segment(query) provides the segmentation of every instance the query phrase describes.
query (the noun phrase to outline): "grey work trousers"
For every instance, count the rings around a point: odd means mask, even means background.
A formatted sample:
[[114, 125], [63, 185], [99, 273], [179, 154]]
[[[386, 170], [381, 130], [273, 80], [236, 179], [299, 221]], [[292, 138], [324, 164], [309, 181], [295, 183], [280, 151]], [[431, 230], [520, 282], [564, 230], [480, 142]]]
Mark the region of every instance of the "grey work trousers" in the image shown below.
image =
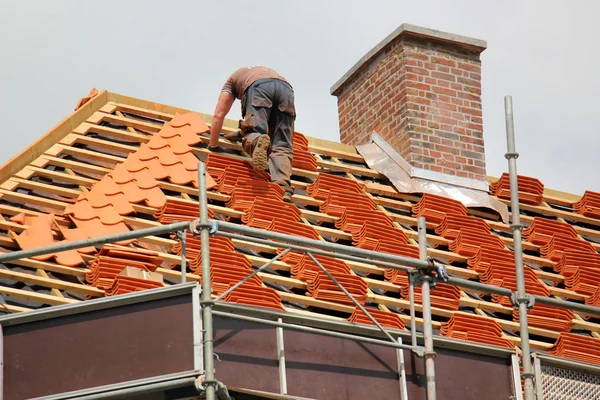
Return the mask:
[[242, 101], [242, 117], [244, 118], [245, 134], [242, 144], [244, 151], [251, 155], [256, 145], [258, 137], [263, 134], [269, 134], [271, 143], [268, 162], [271, 181], [282, 187], [285, 191], [293, 193], [291, 185], [291, 179], [293, 156], [293, 146], [294, 124], [296, 116], [294, 101], [294, 92], [290, 85], [283, 81], [275, 79], [261, 79], [253, 84], [247, 89]]

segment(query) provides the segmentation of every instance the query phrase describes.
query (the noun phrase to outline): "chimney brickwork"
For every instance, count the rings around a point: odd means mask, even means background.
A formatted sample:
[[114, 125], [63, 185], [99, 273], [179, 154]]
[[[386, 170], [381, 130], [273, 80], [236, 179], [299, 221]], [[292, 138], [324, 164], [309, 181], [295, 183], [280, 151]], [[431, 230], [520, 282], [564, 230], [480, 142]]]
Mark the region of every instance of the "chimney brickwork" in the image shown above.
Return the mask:
[[482, 181], [486, 180], [481, 94], [481, 67], [480, 54], [486, 47], [486, 42], [404, 24], [363, 58], [332, 88], [331, 93], [337, 96], [341, 142], [354, 145], [367, 143], [374, 130], [414, 167]]

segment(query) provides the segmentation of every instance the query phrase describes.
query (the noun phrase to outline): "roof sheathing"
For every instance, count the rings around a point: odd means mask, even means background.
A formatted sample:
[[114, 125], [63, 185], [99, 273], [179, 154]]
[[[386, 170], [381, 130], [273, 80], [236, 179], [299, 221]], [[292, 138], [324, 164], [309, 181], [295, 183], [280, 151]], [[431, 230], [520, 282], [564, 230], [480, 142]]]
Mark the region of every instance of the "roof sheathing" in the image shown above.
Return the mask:
[[[82, 193], [89, 191], [101, 177], [111, 171], [111, 166], [122, 162], [125, 158], [117, 154], [133, 151], [162, 128], [162, 121], [169, 121], [175, 113], [186, 113], [190, 111], [105, 92], [97, 95], [21, 154], [2, 168], [0, 196], [13, 204], [0, 204], [2, 230], [20, 232], [24, 227], [7, 219], [23, 211], [31, 215], [53, 211], [59, 214]], [[298, 192], [293, 199], [300, 210], [302, 223], [309, 225], [323, 238], [352, 241], [351, 235], [334, 227], [335, 217], [318, 210], [323, 202], [303, 193], [321, 172], [329, 172], [359, 182], [368, 198], [393, 221], [394, 227], [403, 231], [413, 245], [417, 236], [413, 207], [421, 198], [415, 195], [397, 193], [380, 174], [365, 167], [359, 155], [348, 146], [309, 138], [309, 149], [314, 155], [320, 168], [317, 172], [294, 168], [293, 182]], [[11, 312], [27, 310], [27, 302], [49, 305], [73, 303], [88, 296], [103, 296], [103, 291], [75, 280], [90, 272], [87, 268], [74, 268], [48, 261], [22, 260], [0, 270], [0, 277], [20, 284], [0, 287], [0, 292], [17, 300], [6, 305]], [[307, 289], [307, 283], [289, 276], [291, 266], [282, 260], [271, 264], [275, 273], [260, 273], [263, 284], [275, 287], [289, 310], [299, 312], [293, 304], [308, 307], [311, 311], [330, 318], [329, 314], [350, 316], [355, 311], [353, 307], [340, 303], [320, 300], [300, 294]], [[433, 308], [434, 328], [438, 329], [457, 312], [489, 316], [504, 330], [503, 338], [518, 346], [518, 324], [512, 320], [512, 308], [461, 291], [457, 311], [437, 307]], [[521, 205], [522, 210], [533, 215], [543, 215], [553, 219], [586, 224], [574, 228], [579, 235], [600, 241], [600, 221], [567, 210], [553, 208], [550, 204], [566, 206], [574, 202], [573, 197], [546, 191], [541, 206]], [[365, 300], [385, 311], [389, 308], [406, 309], [409, 301], [398, 297], [401, 287], [383, 279], [383, 269], [359, 263], [347, 263], [354, 275], [370, 274], [363, 278], [369, 289]], [[553, 271], [556, 263], [540, 256], [540, 246], [525, 241], [525, 263], [533, 266], [537, 276], [554, 296], [584, 302], [588, 296], [552, 285], [564, 283], [565, 277]], [[452, 241], [434, 233], [435, 224], [429, 222], [429, 255], [442, 261], [452, 263], [450, 273], [469, 279], [478, 279], [478, 272], [465, 268], [468, 258], [449, 250]], [[175, 268], [160, 267], [157, 271], [174, 282], [179, 279], [179, 258], [170, 251], [177, 241], [163, 237], [152, 237], [139, 241], [144, 248], [158, 251], [160, 259]], [[245, 252], [252, 265], [261, 265], [276, 253], [276, 248], [238, 241], [234, 242], [237, 251]], [[137, 214], [124, 217], [126, 224], [133, 229], [157, 225], [153, 215], [157, 210], [138, 204], [133, 206]], [[244, 213], [227, 207], [228, 196], [211, 190], [208, 195], [213, 213], [236, 220]], [[509, 226], [497, 221], [494, 215], [477, 210], [468, 210], [469, 215], [484, 217], [496, 236], [509, 247], [512, 243]], [[560, 331], [534, 327], [531, 331], [535, 339], [531, 346], [540, 349], [548, 349], [560, 335]], [[161, 181], [161, 189], [173, 196], [193, 202], [198, 189]], [[576, 314], [572, 321], [572, 329], [587, 331], [597, 338], [600, 325]], [[17, 248], [13, 240], [6, 236], [0, 238], [0, 244], [8, 249]], [[205, 158], [208, 152], [202, 145], [192, 149], [197, 158]], [[69, 187], [41, 183], [40, 178], [69, 183]], [[523, 215], [523, 223], [531, 224], [533, 216]], [[83, 163], [65, 158], [64, 154], [83, 159]], [[226, 130], [235, 128], [236, 122], [228, 121]], [[410, 320], [406, 314], [397, 314], [405, 323]], [[59, 224], [69, 224], [63, 217], [56, 217]], [[237, 145], [223, 142], [224, 146], [239, 149]], [[597, 252], [600, 247], [599, 243], [590, 242]], [[35, 190], [28, 193], [19, 193], [18, 189]], [[189, 274], [189, 279], [199, 279], [197, 275]], [[85, 261], [91, 261], [92, 256], [84, 256]], [[210, 123], [210, 116], [202, 116]], [[29, 211], [22, 204], [30, 204]], [[53, 165], [59, 169], [46, 169]], [[39, 212], [30, 210], [39, 207]]]

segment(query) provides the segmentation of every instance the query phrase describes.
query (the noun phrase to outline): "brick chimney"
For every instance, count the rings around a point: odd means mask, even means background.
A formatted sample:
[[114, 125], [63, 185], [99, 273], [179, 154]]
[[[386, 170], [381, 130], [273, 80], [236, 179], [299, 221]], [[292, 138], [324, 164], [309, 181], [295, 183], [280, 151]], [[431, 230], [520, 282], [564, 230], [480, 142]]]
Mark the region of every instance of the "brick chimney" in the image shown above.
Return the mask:
[[331, 89], [331, 94], [337, 96], [341, 142], [354, 145], [366, 144], [374, 130], [413, 167], [481, 181], [486, 179], [481, 96], [481, 66], [480, 55], [487, 46], [485, 41], [432, 30], [407, 24], [403, 24], [362, 58]]

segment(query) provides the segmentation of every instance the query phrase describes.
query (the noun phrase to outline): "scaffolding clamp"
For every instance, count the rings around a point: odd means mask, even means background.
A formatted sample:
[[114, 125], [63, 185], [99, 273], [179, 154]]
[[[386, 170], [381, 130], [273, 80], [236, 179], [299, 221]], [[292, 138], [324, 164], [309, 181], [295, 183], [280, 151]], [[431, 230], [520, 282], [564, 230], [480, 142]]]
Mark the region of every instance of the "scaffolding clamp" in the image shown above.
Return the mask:
[[200, 220], [195, 220], [190, 223], [190, 230], [193, 234], [195, 236], [199, 236], [201, 232], [202, 229], [208, 228], [209, 232], [210, 235], [214, 235], [218, 230], [219, 226], [218, 227], [218, 222], [214, 220], [209, 220], [208, 224], [202, 224], [201, 225]]
[[505, 153], [505, 158], [508, 159], [517, 159], [519, 157], [519, 153], [517, 152], [509, 152]]
[[417, 346], [417, 347], [412, 348], [412, 352], [418, 357], [420, 358], [424, 358], [426, 354], [425, 348], [421, 346]]
[[[428, 267], [425, 269], [420, 269], [419, 272], [420, 272], [419, 276], [415, 276], [415, 282], [422, 280], [426, 277], [430, 281], [431, 289], [435, 288], [438, 281], [447, 282], [449, 277], [446, 270], [445, 266], [437, 263], [432, 257], [428, 257], [426, 261], [428, 262]], [[409, 278], [410, 280], [410, 273]]]
[[516, 291], [511, 293], [510, 300], [511, 302], [514, 307], [518, 307], [521, 303], [526, 303], [526, 306], [528, 310], [532, 309], [535, 303], [535, 297], [529, 294], [525, 294], [525, 296], [523, 297], [519, 297], [517, 292]]
[[201, 396], [205, 395], [207, 386], [213, 386], [215, 390], [216, 398], [219, 400], [233, 400], [230, 396], [226, 386], [221, 382], [217, 380], [208, 380], [204, 379], [204, 375], [202, 375], [197, 378], [195, 386]]

